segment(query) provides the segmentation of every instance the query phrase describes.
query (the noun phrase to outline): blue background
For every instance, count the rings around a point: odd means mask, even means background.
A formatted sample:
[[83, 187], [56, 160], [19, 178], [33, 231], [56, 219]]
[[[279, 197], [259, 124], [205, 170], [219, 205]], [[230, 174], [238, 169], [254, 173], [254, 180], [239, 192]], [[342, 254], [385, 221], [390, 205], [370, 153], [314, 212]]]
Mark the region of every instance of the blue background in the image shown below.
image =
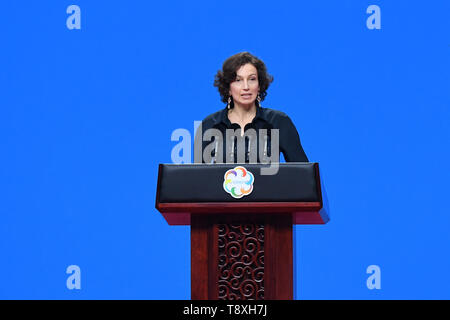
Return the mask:
[[[450, 121], [449, 22], [450, 2], [444, 1], [180, 1], [11, 1], [2, 3], [0, 17], [0, 144], [0, 299], [190, 299], [190, 227], [170, 227], [154, 208], [158, 163], [171, 163], [172, 131], [184, 127], [193, 134], [193, 123], [224, 107], [213, 84], [214, 75], [228, 56], [247, 50], [262, 59], [275, 79], [262, 106], [285, 111], [295, 123], [309, 159], [320, 164], [330, 203], [331, 221], [323, 226], [295, 226], [296, 264], [295, 286], [297, 299], [450, 299], [449, 216], [448, 194]], [[381, 7], [381, 31], [366, 28], [367, 7], [373, 3]], [[71, 3], [81, 7], [81, 30], [68, 30], [66, 9]], [[81, 290], [68, 290], [66, 268], [74, 264], [81, 268]], [[369, 290], [366, 285], [368, 265], [381, 267], [381, 290]]]

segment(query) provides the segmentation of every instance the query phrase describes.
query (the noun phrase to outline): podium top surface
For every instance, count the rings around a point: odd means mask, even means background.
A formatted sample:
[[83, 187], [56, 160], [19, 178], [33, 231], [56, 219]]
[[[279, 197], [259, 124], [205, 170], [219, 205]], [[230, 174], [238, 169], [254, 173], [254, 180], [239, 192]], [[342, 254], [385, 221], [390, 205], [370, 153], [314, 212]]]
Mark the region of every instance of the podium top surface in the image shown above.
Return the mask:
[[[288, 162], [269, 165], [260, 163], [188, 164], [160, 164], [159, 168], [156, 201], [156, 207], [164, 216], [170, 224], [188, 224], [186, 221], [182, 223], [170, 223], [169, 216], [174, 214], [179, 217], [183, 214], [198, 213], [216, 213], [239, 212], [268, 213], [287, 212], [292, 213], [305, 212], [314, 213], [320, 218], [317, 223], [324, 223], [328, 222], [328, 217], [323, 211], [323, 205], [322, 194], [318, 163], [300, 162]], [[301, 223], [302, 219], [295, 219], [295, 223]], [[303, 218], [308, 214], [304, 213]]]
[[[178, 165], [172, 164], [160, 164], [159, 202], [164, 203], [197, 202], [277, 202], [281, 201], [294, 202], [320, 202], [320, 196], [316, 176], [316, 165], [312, 163], [280, 163], [277, 172], [265, 172], [260, 169], [269, 168], [269, 165], [253, 164], [185, 164]], [[242, 189], [238, 183], [234, 183], [235, 189], [230, 183], [242, 181]], [[227, 190], [227, 180], [230, 186]], [[228, 177], [224, 178], [228, 171]]]

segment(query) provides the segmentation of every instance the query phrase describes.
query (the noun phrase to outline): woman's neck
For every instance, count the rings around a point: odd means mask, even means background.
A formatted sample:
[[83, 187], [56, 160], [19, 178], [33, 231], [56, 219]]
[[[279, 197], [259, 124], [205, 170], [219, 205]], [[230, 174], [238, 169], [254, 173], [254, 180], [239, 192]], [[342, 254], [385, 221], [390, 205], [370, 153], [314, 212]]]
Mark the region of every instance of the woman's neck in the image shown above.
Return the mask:
[[252, 105], [248, 106], [243, 106], [236, 104], [234, 105], [233, 109], [230, 109], [230, 113], [233, 113], [235, 117], [243, 121], [247, 119], [256, 115], [256, 106], [254, 102]]

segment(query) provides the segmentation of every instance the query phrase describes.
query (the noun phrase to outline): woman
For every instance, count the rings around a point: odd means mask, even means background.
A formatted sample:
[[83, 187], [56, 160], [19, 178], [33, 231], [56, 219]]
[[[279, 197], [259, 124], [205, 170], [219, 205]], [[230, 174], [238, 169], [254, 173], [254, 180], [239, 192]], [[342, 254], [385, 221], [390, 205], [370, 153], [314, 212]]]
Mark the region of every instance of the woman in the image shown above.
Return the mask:
[[261, 103], [266, 97], [268, 88], [273, 79], [267, 72], [264, 62], [247, 52], [242, 52], [229, 57], [223, 64], [223, 68], [216, 73], [214, 84], [218, 88], [222, 101], [228, 103], [225, 108], [206, 117], [202, 122], [201, 126], [196, 135], [195, 146], [195, 162], [233, 163], [252, 162], [264, 163], [273, 162], [279, 162], [279, 152], [282, 152], [287, 162], [308, 162], [308, 159], [301, 145], [298, 133], [291, 119], [284, 112], [262, 107]]

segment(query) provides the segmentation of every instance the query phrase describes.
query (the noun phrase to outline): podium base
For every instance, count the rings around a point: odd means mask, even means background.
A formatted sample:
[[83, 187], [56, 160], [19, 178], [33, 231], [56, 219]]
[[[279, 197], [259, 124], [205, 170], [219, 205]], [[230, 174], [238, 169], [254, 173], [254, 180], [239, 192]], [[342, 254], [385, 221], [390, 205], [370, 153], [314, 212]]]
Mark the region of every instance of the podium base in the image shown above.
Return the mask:
[[292, 214], [237, 214], [216, 215], [198, 214], [191, 214], [191, 300], [262, 300], [293, 299], [293, 285]]

